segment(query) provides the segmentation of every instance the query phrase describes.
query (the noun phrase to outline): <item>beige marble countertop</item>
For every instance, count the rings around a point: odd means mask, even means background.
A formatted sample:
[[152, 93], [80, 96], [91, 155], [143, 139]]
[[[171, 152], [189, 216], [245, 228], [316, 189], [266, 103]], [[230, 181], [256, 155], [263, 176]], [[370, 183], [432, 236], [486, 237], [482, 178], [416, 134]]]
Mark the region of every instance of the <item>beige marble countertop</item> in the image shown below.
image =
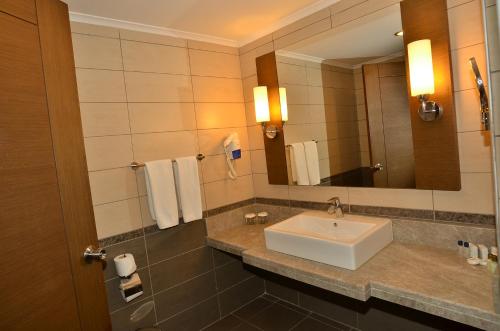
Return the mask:
[[485, 267], [471, 266], [453, 251], [420, 245], [408, 244], [394, 241], [358, 269], [353, 271], [316, 262], [269, 250], [265, 247], [264, 228], [269, 225], [243, 225], [208, 235], [207, 241], [211, 247], [242, 256], [244, 262], [250, 265], [337, 293], [360, 300], [366, 301], [371, 297], [375, 297], [483, 329], [490, 330], [500, 330], [500, 316], [494, 312], [493, 286], [499, 280], [490, 274]]

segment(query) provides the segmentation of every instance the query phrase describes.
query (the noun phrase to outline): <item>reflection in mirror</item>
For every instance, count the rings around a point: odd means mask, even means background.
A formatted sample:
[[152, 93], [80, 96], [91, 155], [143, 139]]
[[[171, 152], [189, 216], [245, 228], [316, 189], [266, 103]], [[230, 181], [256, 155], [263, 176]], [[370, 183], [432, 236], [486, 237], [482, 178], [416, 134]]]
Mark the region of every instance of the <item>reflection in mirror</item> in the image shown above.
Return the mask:
[[[315, 180], [303, 180], [318, 170], [321, 185], [377, 187], [415, 188], [415, 176], [412, 135], [407, 92], [407, 82], [403, 40], [400, 32], [402, 28], [399, 5], [395, 5], [298, 43], [276, 52], [279, 85], [287, 89], [288, 111], [288, 121], [283, 129], [287, 151], [289, 182], [298, 185], [316, 185]], [[302, 152], [300, 144], [317, 140], [317, 163], [308, 158], [312, 150]]]

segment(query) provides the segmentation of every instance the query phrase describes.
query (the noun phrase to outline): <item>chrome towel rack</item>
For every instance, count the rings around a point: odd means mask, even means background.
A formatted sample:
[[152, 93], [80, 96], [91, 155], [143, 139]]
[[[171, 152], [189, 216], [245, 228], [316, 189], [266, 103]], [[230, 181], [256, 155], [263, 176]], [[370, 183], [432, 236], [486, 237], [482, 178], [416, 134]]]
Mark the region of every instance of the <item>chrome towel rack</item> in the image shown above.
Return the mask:
[[[137, 170], [137, 169], [145, 166], [145, 164], [143, 163], [141, 163], [134, 161], [128, 166], [133, 170]], [[206, 157], [202, 154], [197, 154], [196, 159], [199, 161], [203, 160]], [[174, 159], [172, 162], [176, 162]]]

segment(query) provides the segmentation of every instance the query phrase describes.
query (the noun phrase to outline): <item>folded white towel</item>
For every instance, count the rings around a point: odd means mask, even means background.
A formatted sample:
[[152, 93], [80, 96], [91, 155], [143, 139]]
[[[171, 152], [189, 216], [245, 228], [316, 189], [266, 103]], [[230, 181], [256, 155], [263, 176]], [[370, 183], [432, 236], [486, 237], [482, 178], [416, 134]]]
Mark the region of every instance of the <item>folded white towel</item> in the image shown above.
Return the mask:
[[292, 180], [298, 184], [296, 185], [309, 185], [309, 177], [307, 169], [306, 159], [304, 147], [303, 143], [292, 143], [290, 149], [290, 157], [292, 172]]
[[176, 165], [174, 166], [176, 183], [184, 222], [189, 222], [201, 219], [202, 217], [202, 207], [200, 187], [197, 158], [193, 157], [176, 158]]
[[179, 219], [177, 201], [173, 169], [171, 160], [158, 160], [158, 161], [145, 162], [145, 174], [148, 197], [148, 202], [150, 211], [152, 218], [156, 221], [159, 228], [162, 229], [172, 227], [179, 224]]
[[307, 167], [308, 176], [309, 180], [309, 185], [316, 185], [320, 183], [320, 175], [319, 160], [317, 147], [317, 143], [313, 141], [304, 142], [305, 155]]

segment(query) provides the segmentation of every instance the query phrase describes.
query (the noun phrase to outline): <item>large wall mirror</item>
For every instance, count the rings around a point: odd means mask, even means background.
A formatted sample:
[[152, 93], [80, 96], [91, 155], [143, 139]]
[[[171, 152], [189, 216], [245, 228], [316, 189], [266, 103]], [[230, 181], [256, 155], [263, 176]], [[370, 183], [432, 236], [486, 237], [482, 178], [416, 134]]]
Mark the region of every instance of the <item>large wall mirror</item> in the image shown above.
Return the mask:
[[[275, 72], [277, 84], [281, 91], [281, 112], [287, 111], [280, 132], [284, 137], [275, 141], [266, 136], [266, 156], [269, 164], [275, 156], [277, 147], [267, 148], [278, 143], [283, 150], [287, 161], [276, 163], [286, 175], [288, 185], [306, 185], [399, 188], [434, 188], [455, 190], [460, 188], [458, 165], [451, 176], [451, 184], [440, 185], [436, 182], [417, 181], [417, 176], [426, 174], [424, 168], [418, 169], [419, 164], [426, 164], [425, 159], [433, 158], [432, 154], [424, 155], [437, 146], [428, 148], [420, 137], [441, 132], [439, 126], [449, 127], [449, 121], [455, 121], [453, 105], [447, 104], [446, 116], [427, 123], [417, 116], [412, 116], [412, 97], [410, 92], [406, 51], [401, 9], [399, 3], [349, 23], [280, 49], [257, 60], [259, 85], [273, 85], [272, 81], [262, 76], [269, 76], [269, 72]], [[456, 149], [456, 129], [452, 126], [455, 143], [455, 148], [451, 148], [458, 164], [458, 156]], [[269, 63], [269, 57], [275, 62], [275, 68], [266, 69], [262, 66]], [[447, 68], [450, 79], [447, 85], [451, 85], [451, 70]], [[445, 146], [444, 152], [450, 152], [450, 146]]]

